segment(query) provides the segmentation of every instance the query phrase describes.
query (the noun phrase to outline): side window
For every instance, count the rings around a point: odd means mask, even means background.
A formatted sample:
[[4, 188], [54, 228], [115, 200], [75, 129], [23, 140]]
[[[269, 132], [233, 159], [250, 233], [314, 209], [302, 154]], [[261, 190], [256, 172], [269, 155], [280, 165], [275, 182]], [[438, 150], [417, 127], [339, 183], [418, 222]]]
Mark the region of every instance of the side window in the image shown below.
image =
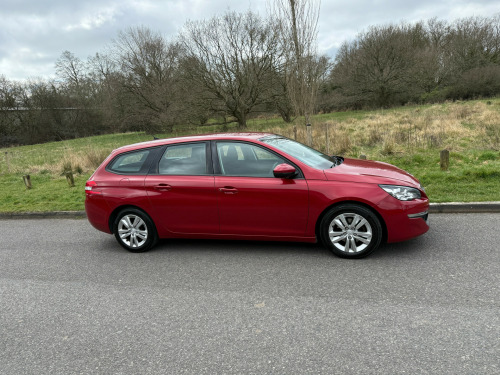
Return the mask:
[[273, 177], [273, 168], [277, 165], [285, 162], [284, 159], [269, 151], [261, 147], [249, 144], [237, 142], [217, 142], [217, 152], [221, 167], [222, 174], [228, 176], [266, 177]]
[[150, 150], [140, 150], [123, 154], [114, 159], [111, 163], [107, 168], [110, 171], [119, 174], [135, 174], [140, 172], [144, 164], [148, 157]]
[[168, 146], [159, 163], [159, 174], [166, 175], [207, 175], [206, 147], [206, 143], [193, 143], [191, 144], [185, 144], [170, 146]]

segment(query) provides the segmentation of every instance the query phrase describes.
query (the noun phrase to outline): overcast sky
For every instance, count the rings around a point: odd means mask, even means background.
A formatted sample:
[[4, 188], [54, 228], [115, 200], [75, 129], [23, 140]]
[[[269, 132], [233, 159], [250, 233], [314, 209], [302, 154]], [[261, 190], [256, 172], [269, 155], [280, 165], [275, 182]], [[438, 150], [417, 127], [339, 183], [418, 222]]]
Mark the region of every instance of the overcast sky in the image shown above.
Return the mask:
[[[54, 78], [54, 64], [64, 50], [68, 50], [83, 60], [97, 52], [102, 52], [117, 35], [118, 31], [137, 26], [145, 26], [168, 37], [174, 37], [186, 21], [207, 18], [224, 12], [229, 9], [237, 11], [251, 10], [265, 16], [268, 2], [274, 0], [1, 0], [0, 11], [0, 74], [11, 80], [21, 80], [32, 77]], [[411, 22], [435, 17], [446, 20], [472, 16], [490, 16], [500, 12], [500, 0], [480, 0], [472, 1], [450, 0], [321, 0], [318, 41], [320, 51], [334, 57], [337, 48], [344, 40], [351, 40], [360, 32], [370, 26], [404, 21]]]

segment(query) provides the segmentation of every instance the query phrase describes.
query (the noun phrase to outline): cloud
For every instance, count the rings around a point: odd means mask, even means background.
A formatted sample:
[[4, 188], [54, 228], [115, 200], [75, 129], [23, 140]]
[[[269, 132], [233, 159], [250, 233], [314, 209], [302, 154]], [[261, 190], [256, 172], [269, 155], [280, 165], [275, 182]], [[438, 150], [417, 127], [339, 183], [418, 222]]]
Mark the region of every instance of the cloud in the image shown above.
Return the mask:
[[83, 16], [75, 23], [69, 24], [64, 27], [64, 31], [72, 31], [76, 29], [92, 30], [93, 29], [98, 28], [107, 23], [112, 23], [115, 18], [117, 12], [115, 8], [110, 7], [99, 11], [95, 14], [87, 14]]
[[[54, 77], [54, 63], [66, 49], [82, 60], [104, 50], [117, 35], [119, 31], [130, 27], [145, 26], [173, 38], [181, 29], [187, 20], [195, 20], [212, 17], [229, 9], [241, 12], [249, 9], [264, 15], [270, 0], [244, 0], [240, 1], [218, 0], [93, 0], [78, 1], [58, 0], [45, 1], [34, 0], [2, 0], [0, 11], [0, 73], [11, 79], [25, 79], [31, 76]], [[344, 40], [351, 40], [360, 32], [373, 25], [399, 22], [403, 20], [410, 22], [436, 17], [447, 20], [476, 15], [489, 16], [499, 11], [498, 0], [465, 1], [461, 0], [423, 0], [415, 2], [397, 0], [322, 0], [318, 40], [320, 52], [333, 54]]]
[[321, 14], [319, 24], [320, 31], [318, 40], [320, 49], [334, 54], [342, 42], [355, 39], [356, 35], [366, 30], [372, 25], [397, 24], [401, 22], [412, 22], [424, 21], [436, 17], [443, 20], [449, 21], [472, 16], [490, 16], [500, 11], [497, 0], [466, 1], [462, 0], [423, 0], [417, 1], [385, 0], [336, 0], [322, 2]]

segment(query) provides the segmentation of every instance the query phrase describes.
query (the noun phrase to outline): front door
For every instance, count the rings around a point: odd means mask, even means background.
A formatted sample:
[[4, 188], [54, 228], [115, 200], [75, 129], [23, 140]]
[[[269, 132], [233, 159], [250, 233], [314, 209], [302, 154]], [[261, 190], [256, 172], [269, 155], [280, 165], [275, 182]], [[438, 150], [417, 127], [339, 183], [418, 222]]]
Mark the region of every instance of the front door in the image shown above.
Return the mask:
[[248, 143], [240, 142], [217, 142], [217, 157], [220, 163], [221, 174], [215, 176], [215, 185], [219, 203], [220, 230], [221, 234], [259, 236], [290, 237], [300, 237], [305, 235], [308, 218], [308, 189], [306, 180], [302, 178], [288, 179], [277, 178], [273, 176], [273, 170], [276, 165], [288, 162], [280, 156], [263, 147]]

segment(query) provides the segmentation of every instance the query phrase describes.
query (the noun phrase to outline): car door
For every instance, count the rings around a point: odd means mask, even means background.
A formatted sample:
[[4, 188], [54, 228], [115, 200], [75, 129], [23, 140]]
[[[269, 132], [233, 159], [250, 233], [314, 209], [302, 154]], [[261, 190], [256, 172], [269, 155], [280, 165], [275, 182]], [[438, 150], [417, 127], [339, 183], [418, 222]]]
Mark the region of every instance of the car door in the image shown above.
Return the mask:
[[213, 148], [217, 171], [215, 178], [215, 184], [218, 196], [220, 229], [221, 234], [230, 235], [240, 235], [284, 237], [299, 237], [304, 236], [308, 218], [308, 190], [307, 183], [299, 171], [298, 177], [291, 179], [276, 178], [273, 174], [274, 166], [283, 163], [289, 163], [284, 158], [264, 147], [252, 143], [231, 141], [217, 141]]
[[176, 233], [209, 234], [217, 234], [219, 230], [217, 207], [217, 197], [214, 185], [214, 179], [211, 158], [208, 152], [208, 142], [193, 142], [180, 144], [168, 145], [158, 162], [145, 180], [145, 186], [152, 208], [155, 223], [165, 231]]

